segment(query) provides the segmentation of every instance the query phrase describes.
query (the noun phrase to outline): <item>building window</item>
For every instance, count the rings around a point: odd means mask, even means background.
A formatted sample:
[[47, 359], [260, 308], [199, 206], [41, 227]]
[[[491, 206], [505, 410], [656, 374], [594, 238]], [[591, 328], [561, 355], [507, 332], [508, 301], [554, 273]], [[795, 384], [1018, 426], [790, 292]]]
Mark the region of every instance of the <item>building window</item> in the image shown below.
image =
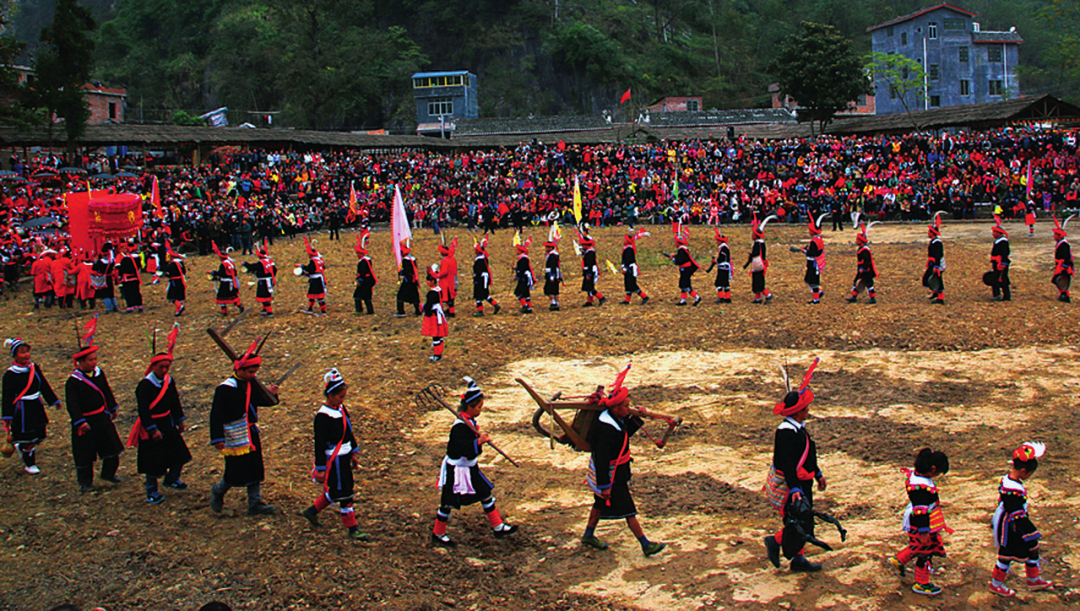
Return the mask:
[[700, 108], [698, 100], [687, 100], [686, 105], [686, 109], [691, 112], [695, 112], [700, 110]]
[[865, 107], [867, 104], [867, 95], [861, 93], [856, 100], [856, 105], [859, 107]]
[[929, 80], [936, 81], [940, 79], [940, 66], [936, 64], [931, 64], [929, 67]]
[[907, 45], [907, 34], [908, 33], [905, 32], [901, 33], [901, 45]]
[[988, 83], [988, 95], [993, 96], [1001, 96], [1003, 93], [1003, 80], [990, 80]]
[[988, 57], [988, 61], [992, 63], [1002, 63], [1002, 47], [998, 46], [991, 46], [987, 48]]
[[453, 100], [449, 98], [437, 99], [428, 102], [428, 114], [433, 117], [453, 114]]
[[964, 63], [969, 63], [969, 47], [965, 46], [958, 47], [959, 58], [959, 62]]
[[943, 24], [944, 22], [944, 31], [963, 31], [965, 28], [963, 19], [955, 18], [945, 18]]
[[894, 35], [894, 26], [889, 26], [887, 29], [887, 36], [889, 37], [893, 37]]
[[890, 85], [889, 88], [889, 96], [891, 100], [895, 100], [897, 97], [897, 91], [895, 87], [896, 86]]
[[970, 81], [965, 79], [959, 80], [960, 86], [960, 96], [968, 96], [971, 94], [970, 87]]
[[115, 120], [117, 117], [117, 110], [115, 101], [108, 104], [108, 116], [110, 120]]
[[928, 39], [932, 40], [936, 40], [938, 36], [937, 35], [937, 22], [930, 22], [928, 25]]
[[941, 106], [941, 102], [940, 95], [931, 95], [929, 103], [930, 107], [937, 108]]

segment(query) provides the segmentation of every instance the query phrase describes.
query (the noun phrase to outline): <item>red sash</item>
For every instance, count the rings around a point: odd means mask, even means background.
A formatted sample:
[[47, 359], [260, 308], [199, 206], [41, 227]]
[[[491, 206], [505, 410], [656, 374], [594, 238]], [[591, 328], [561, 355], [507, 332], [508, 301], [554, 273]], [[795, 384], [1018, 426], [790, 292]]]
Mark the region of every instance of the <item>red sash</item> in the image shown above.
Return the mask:
[[[131, 429], [126, 445], [129, 447], [137, 447], [140, 440], [150, 439], [150, 437], [142, 423], [141, 418], [137, 418]], [[161, 389], [155, 398], [150, 404], [147, 410], [151, 412], [151, 418], [156, 419], [162, 418], [169, 415], [171, 411], [164, 412], [160, 414], [154, 414], [153, 410], [160, 402], [163, 398], [169, 386], [171, 379], [167, 373], [162, 383]]]
[[32, 386], [36, 376], [35, 366], [32, 361], [29, 366], [29, 379], [26, 386], [13, 401], [13, 405], [17, 405], [28, 392]]

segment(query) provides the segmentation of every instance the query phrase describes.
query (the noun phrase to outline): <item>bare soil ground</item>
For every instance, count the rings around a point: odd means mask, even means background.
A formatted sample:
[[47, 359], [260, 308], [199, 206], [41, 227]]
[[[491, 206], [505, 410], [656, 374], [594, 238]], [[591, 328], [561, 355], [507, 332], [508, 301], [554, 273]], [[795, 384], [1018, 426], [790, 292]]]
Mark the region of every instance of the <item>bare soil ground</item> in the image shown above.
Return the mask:
[[[471, 318], [471, 238], [458, 229], [461, 296], [443, 362], [431, 365], [418, 318], [392, 319], [396, 281], [387, 233], [375, 232], [372, 246], [379, 278], [375, 317], [352, 314], [353, 240], [320, 243], [329, 263], [331, 314], [323, 319], [300, 314], [305, 286], [288, 268], [304, 260], [301, 242], [275, 244], [271, 250], [282, 270], [274, 320], [251, 315], [228, 338], [240, 346], [269, 331], [263, 378], [274, 379], [299, 358], [305, 365], [285, 384], [282, 405], [262, 411], [268, 477], [263, 492], [284, 514], [263, 519], [244, 516], [240, 491], [231, 492], [221, 516], [207, 509], [208, 487], [220, 477], [222, 462], [206, 442], [210, 398], [230, 366], [203, 331], [220, 324], [205, 273], [217, 260], [189, 258], [190, 297], [174, 368], [189, 414], [188, 440], [196, 460], [185, 470], [186, 492], [167, 491], [164, 505], [146, 506], [132, 450], [122, 460], [123, 483], [80, 496], [74, 481], [66, 412], [51, 412], [50, 439], [39, 449], [42, 475], [26, 476], [15, 459], [0, 462], [0, 609], [46, 609], [63, 602], [108, 609], [191, 609], [216, 598], [241, 609], [563, 609], [567, 608], [742, 609], [1068, 608], [1080, 601], [1075, 585], [1080, 568], [1076, 436], [1078, 304], [1060, 304], [1049, 281], [1054, 244], [1045, 223], [1031, 240], [1018, 223], [1012, 228], [1014, 301], [992, 304], [980, 275], [989, 268], [990, 232], [987, 224], [945, 223], [947, 306], [931, 306], [919, 284], [926, 253], [924, 224], [879, 226], [870, 231], [881, 279], [878, 305], [844, 303], [854, 270], [854, 232], [825, 232], [828, 258], [823, 304], [807, 305], [802, 256], [787, 249], [808, 239], [804, 227], [768, 227], [773, 304], [751, 306], [747, 274], [734, 274], [734, 304], [714, 305], [711, 274], [694, 277], [705, 301], [698, 308], [675, 308], [677, 271], [659, 253], [673, 249], [668, 228], [657, 227], [640, 243], [641, 285], [654, 298], [647, 306], [620, 307], [622, 279], [607, 273], [599, 283], [609, 303], [582, 310], [577, 261], [565, 236], [563, 312], [548, 312], [540, 295], [532, 315], [519, 314], [511, 294], [512, 233], [499, 231], [490, 247], [502, 314]], [[632, 360], [628, 381], [635, 403], [682, 416], [686, 422], [662, 451], [643, 436], [634, 440], [634, 490], [646, 532], [671, 546], [662, 555], [645, 560], [623, 524], [604, 524], [598, 534], [612, 545], [607, 552], [585, 551], [578, 542], [591, 498], [582, 482], [587, 458], [535, 435], [528, 422], [536, 406], [512, 379], [522, 377], [543, 393], [586, 394]], [[815, 554], [827, 571], [811, 576], [775, 570], [765, 560], [760, 538], [779, 523], [760, 490], [769, 461], [781, 384], [775, 362], [788, 362], [796, 378], [815, 355], [820, 357], [811, 422], [830, 484], [818, 506], [843, 520], [851, 535], [843, 545], [825, 526], [820, 531], [837, 551]], [[486, 451], [483, 461], [505, 516], [522, 527], [518, 537], [495, 541], [478, 507], [455, 513], [449, 528], [459, 547], [439, 550], [427, 542], [438, 495], [435, 484], [450, 419], [444, 411], [425, 412], [411, 402], [415, 392], [435, 381], [457, 392], [465, 374], [477, 379], [489, 397], [481, 421], [521, 469]], [[332, 365], [340, 368], [351, 385], [350, 406], [362, 440], [357, 515], [375, 542], [351, 544], [331, 511], [317, 532], [297, 515], [319, 491], [310, 481], [311, 419], [321, 397], [322, 373]], [[1012, 578], [1020, 593], [1014, 602], [994, 599], [985, 588], [995, 556], [987, 523], [996, 503], [996, 485], [1012, 449], [1028, 439], [1046, 441], [1050, 452], [1029, 485], [1035, 519], [1044, 532], [1045, 575], [1060, 585], [1055, 593], [1030, 593]], [[898, 527], [905, 499], [901, 469], [927, 444], [947, 451], [954, 469], [938, 481], [954, 537], [933, 580], [946, 589], [938, 600], [921, 599], [880, 561], [906, 542]], [[147, 313], [101, 317], [102, 362], [123, 405], [117, 427], [125, 435], [134, 419], [133, 391], [148, 358], [147, 330], [174, 322], [162, 286], [144, 285]], [[72, 317], [55, 309], [33, 313], [26, 288], [17, 299], [0, 304], [2, 335], [22, 335], [57, 389], [70, 369]], [[622, 230], [598, 230], [600, 259], [619, 260]], [[711, 231], [696, 228], [690, 246], [704, 266], [714, 249]], [[423, 231], [414, 246], [421, 263], [434, 263], [437, 239]], [[750, 230], [730, 229], [734, 262], [745, 262]], [[542, 269], [542, 248], [533, 248], [533, 268]], [[253, 286], [242, 293], [252, 305]]]

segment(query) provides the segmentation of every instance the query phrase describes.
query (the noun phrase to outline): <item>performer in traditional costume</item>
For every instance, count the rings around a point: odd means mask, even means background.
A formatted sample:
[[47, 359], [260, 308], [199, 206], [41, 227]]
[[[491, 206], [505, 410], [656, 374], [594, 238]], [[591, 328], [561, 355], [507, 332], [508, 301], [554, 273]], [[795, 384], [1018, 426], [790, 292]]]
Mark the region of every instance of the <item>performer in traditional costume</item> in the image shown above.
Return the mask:
[[995, 216], [996, 225], [991, 228], [994, 239], [990, 260], [991, 264], [991, 270], [986, 276], [992, 289], [991, 301], [1011, 301], [1011, 292], [1009, 274], [1009, 268], [1011, 263], [1009, 237], [1007, 231], [1000, 225], [1000, 218]]
[[344, 403], [348, 388], [340, 372], [336, 369], [332, 369], [324, 375], [324, 403], [314, 417], [314, 460], [312, 474], [313, 481], [321, 486], [323, 492], [300, 514], [316, 528], [321, 527], [318, 517], [319, 512], [338, 502], [343, 526], [347, 529], [347, 536], [351, 539], [361, 541], [371, 541], [371, 536], [359, 530], [354, 510], [354, 480], [353, 471], [358, 465], [359, 458], [350, 415]]
[[465, 377], [467, 388], [462, 395], [458, 417], [451, 428], [445, 456], [440, 469], [439, 486], [441, 493], [440, 506], [437, 511], [431, 541], [437, 545], [454, 546], [455, 542], [447, 535], [447, 526], [452, 510], [479, 502], [487, 516], [495, 538], [503, 538], [518, 531], [518, 526], [507, 524], [496, 507], [492, 482], [481, 472], [478, 462], [484, 444], [490, 441], [488, 434], [479, 432], [477, 419], [483, 410], [484, 396], [480, 388], [472, 378]]
[[778, 217], [769, 216], [759, 223], [755, 212], [752, 224], [752, 248], [743, 269], [750, 267], [750, 272], [754, 297], [752, 303], [758, 304], [767, 303], [772, 300], [773, 295], [766, 287], [766, 275], [768, 267], [767, 250], [763, 231], [768, 222]]
[[171, 245], [168, 245], [165, 257], [166, 261], [165, 274], [168, 282], [166, 290], [166, 299], [174, 304], [174, 316], [180, 316], [185, 309], [186, 291], [186, 268], [184, 264], [185, 257], [172, 250]]
[[529, 249], [532, 239], [530, 235], [522, 244], [519, 233], [514, 240], [519, 243], [514, 245], [517, 257], [514, 269], [516, 284], [514, 294], [519, 301], [521, 313], [532, 313], [531, 300], [531, 292], [536, 281], [529, 257]]
[[[850, 303], [857, 303], [860, 290], [866, 289], [869, 304], [876, 304], [876, 293], [875, 280], [878, 275], [869, 243], [867, 232], [869, 227], [859, 222], [856, 214], [855, 223], [859, 230], [855, 237], [857, 249], [856, 272], [850, 297], [845, 300]], [[871, 222], [870, 226], [876, 223]]]
[[[630, 415], [629, 390], [622, 384], [629, 370], [628, 366], [617, 377], [609, 393], [599, 398], [599, 405], [605, 409], [591, 426], [586, 440], [592, 448], [586, 481], [595, 496], [582, 539], [583, 544], [598, 550], [605, 550], [609, 546], [595, 535], [595, 530], [600, 520], [625, 519], [627, 525], [640, 544], [644, 556], [653, 556], [667, 547], [664, 543], [650, 541], [645, 534], [638, 518], [635, 504], [628, 485], [632, 475], [631, 468], [630, 439], [644, 424], [640, 417]], [[648, 415], [646, 408], [639, 408], [642, 414]]]
[[173, 358], [173, 353], [179, 330], [179, 324], [175, 323], [167, 339], [167, 350], [152, 356], [144, 378], [138, 383], [135, 392], [137, 402], [138, 418], [130, 431], [127, 447], [137, 447], [137, 471], [145, 476], [146, 503], [159, 504], [165, 500], [158, 490], [158, 478], [164, 478], [163, 485], [174, 490], [186, 490], [188, 486], [180, 479], [183, 466], [193, 458], [183, 437], [186, 419], [175, 379], [170, 374]]
[[474, 299], [477, 311], [472, 315], [478, 317], [484, 315], [484, 301], [490, 303], [494, 309], [492, 313], [496, 314], [502, 309], [495, 299], [491, 297], [490, 292], [493, 281], [493, 277], [490, 270], [489, 259], [487, 251], [488, 237], [486, 233], [482, 240], [474, 246], [475, 256], [473, 267], [473, 273]]
[[414, 315], [421, 315], [419, 291], [419, 273], [416, 259], [411, 254], [410, 242], [408, 238], [401, 242], [401, 250], [402, 258], [399, 276], [401, 280], [397, 296], [397, 310], [394, 317], [405, 317], [404, 304], [411, 304], [414, 308]]
[[[781, 554], [790, 561], [790, 570], [797, 572], [816, 572], [821, 570], [822, 564], [809, 562], [804, 555], [804, 539], [788, 532], [792, 527], [785, 521], [785, 516], [793, 502], [804, 500], [813, 508], [813, 487], [815, 480], [819, 491], [825, 491], [828, 482], [817, 463], [816, 444], [810, 436], [805, 424], [814, 395], [809, 383], [819, 359], [815, 359], [808, 369], [798, 390], [791, 390], [786, 371], [781, 368], [787, 392], [783, 400], [774, 406], [773, 413], [785, 417], [776, 430], [774, 442], [774, 455], [766, 487], [771, 505], [778, 510], [784, 526], [780, 531], [766, 537], [764, 541], [768, 558], [775, 568], [779, 568]], [[814, 535], [812, 521], [805, 535]]]
[[356, 287], [354, 291], [354, 305], [356, 313], [363, 314], [365, 306], [369, 315], [374, 315], [373, 302], [373, 289], [377, 282], [373, 267], [373, 263], [368, 251], [369, 230], [365, 229], [357, 237], [357, 242], [354, 250], [359, 258], [356, 269]]
[[98, 346], [93, 344], [98, 318], [96, 314], [85, 326], [83, 335], [73, 358], [76, 368], [67, 380], [65, 386], [67, 410], [71, 418], [72, 428], [71, 442], [78, 483], [82, 492], [92, 491], [94, 462], [98, 458], [102, 459], [101, 479], [116, 484], [122, 481], [117, 475], [120, 455], [125, 449], [113, 422], [118, 411], [118, 405], [104, 372], [98, 366]]
[[680, 306], [687, 306], [687, 296], [692, 297], [694, 301], [691, 305], [696, 307], [701, 302], [701, 298], [697, 291], [693, 289], [692, 282], [693, 275], [700, 267], [690, 254], [688, 244], [689, 231], [683, 228], [681, 223], [675, 222], [672, 226], [677, 249], [675, 255], [670, 258], [679, 269], [680, 274], [679, 281], [680, 300], [675, 305]]
[[439, 264], [439, 283], [441, 294], [446, 310], [446, 317], [451, 318], [456, 317], [455, 306], [457, 291], [457, 267], [456, 254], [457, 238], [453, 238], [449, 246], [441, 244], [436, 248], [442, 257]]
[[210, 508], [218, 514], [223, 510], [225, 494], [232, 488], [242, 486], [247, 488], [247, 515], [268, 515], [276, 513], [276, 508], [264, 502], [261, 493], [261, 483], [264, 479], [263, 448], [260, 431], [257, 425], [259, 417], [258, 407], [276, 404], [278, 386], [271, 384], [265, 386], [273, 400], [268, 400], [262, 393], [252, 393], [263, 358], [257, 354], [258, 339], [233, 363], [235, 373], [216, 387], [209, 416], [210, 444], [219, 450], [224, 457], [225, 465], [223, 478], [211, 488]]
[[824, 291], [821, 287], [821, 273], [825, 266], [825, 253], [821, 225], [828, 213], [819, 216], [817, 220], [811, 217], [808, 224], [810, 239], [809, 245], [799, 250], [806, 256], [806, 268], [804, 280], [811, 292], [811, 299], [808, 304], [819, 304]]
[[944, 249], [940, 231], [941, 223], [940, 218], [941, 210], [934, 215], [932, 224], [928, 225], [928, 235], [929, 239], [927, 264], [922, 281], [923, 286], [931, 290], [930, 303], [944, 305], [944, 290], [943, 276], [945, 269]]
[[245, 270], [256, 276], [256, 290], [255, 301], [262, 306], [261, 316], [268, 317], [273, 317], [273, 307], [272, 303], [274, 291], [276, 287], [276, 264], [269, 254], [268, 249], [268, 242], [265, 238], [262, 244], [256, 244], [255, 252], [259, 260], [255, 263], [243, 263]]
[[582, 282], [581, 291], [586, 293], [586, 302], [583, 307], [602, 306], [606, 299], [596, 288], [596, 282], [601, 278], [595, 248], [596, 244], [594, 239], [589, 235], [587, 226], [583, 225], [583, 230], [579, 231], [579, 242], [582, 252]]
[[1029, 200], [1025, 207], [1025, 223], [1028, 227], [1029, 231], [1028, 237], [1034, 237], [1034, 229], [1036, 221], [1036, 207], [1034, 201]]
[[99, 257], [93, 264], [91, 270], [91, 281], [94, 291], [94, 298], [102, 300], [107, 312], [119, 311], [115, 298], [114, 280], [115, 272], [115, 259], [111, 242], [106, 242], [103, 246]]
[[244, 307], [241, 302], [239, 294], [239, 283], [235, 261], [229, 256], [233, 248], [227, 247], [225, 253], [220, 252], [216, 244], [212, 242], [213, 251], [219, 256], [221, 261], [218, 269], [210, 274], [218, 283], [218, 287], [215, 301], [220, 307], [221, 315], [228, 315], [228, 305], [235, 305], [240, 313], [244, 312]]
[[906, 573], [905, 565], [914, 558], [916, 562], [915, 581], [912, 590], [918, 594], [933, 596], [940, 594], [942, 589], [929, 581], [933, 570], [932, 563], [933, 557], [946, 557], [941, 531], [953, 532], [946, 524], [939, 497], [939, 489], [932, 478], [946, 474], [949, 470], [949, 461], [944, 452], [923, 448], [917, 455], [913, 470], [905, 470], [906, 477], [905, 486], [910, 501], [905, 510], [902, 530], [908, 534], [908, 545], [895, 555], [888, 558], [888, 564], [902, 576]]
[[637, 280], [640, 275], [640, 269], [636, 260], [636, 243], [639, 238], [650, 235], [646, 231], [641, 229], [625, 234], [624, 241], [621, 259], [625, 296], [620, 305], [630, 305], [632, 296], [636, 294], [640, 296], [642, 306], [648, 302], [649, 297], [640, 287]]
[[441, 288], [439, 284], [439, 267], [436, 263], [427, 272], [427, 281], [429, 289], [426, 295], [423, 310], [422, 336], [432, 337], [433, 355], [428, 359], [432, 362], [437, 362], [442, 359], [445, 338], [448, 334], [448, 328], [447, 319], [442, 308]]
[[707, 274], [715, 265], [716, 273], [714, 281], [714, 286], [717, 293], [715, 303], [731, 303], [731, 295], [730, 282], [732, 269], [730, 248], [727, 240], [718, 227], [715, 227], [715, 238], [717, 246], [717, 254], [713, 259]]
[[126, 304], [125, 313], [142, 312], [143, 306], [143, 299], [141, 293], [141, 279], [139, 263], [132, 253], [134, 246], [133, 242], [121, 241], [118, 245], [120, 256], [117, 267], [121, 286], [121, 292]]
[[1070, 290], [1071, 284], [1071, 278], [1074, 274], [1074, 261], [1071, 252], [1071, 246], [1067, 239], [1067, 234], [1065, 230], [1067, 223], [1074, 217], [1070, 216], [1063, 223], [1059, 223], [1056, 217], [1054, 217], [1055, 227], [1052, 232], [1056, 241], [1054, 258], [1055, 265], [1052, 282], [1059, 291], [1058, 300], [1066, 303], [1071, 302]]
[[4, 373], [2, 383], [2, 420], [5, 433], [9, 434], [22, 459], [25, 472], [32, 475], [41, 473], [36, 461], [36, 448], [47, 436], [48, 419], [46, 406], [59, 407], [60, 402], [40, 367], [31, 360], [31, 346], [19, 338], [9, 338], [4, 343], [14, 361]]
[[998, 490], [999, 502], [992, 519], [993, 532], [998, 551], [998, 558], [992, 573], [990, 592], [1006, 598], [1014, 597], [1016, 592], [1005, 585], [1011, 563], [1016, 562], [1025, 564], [1027, 587], [1032, 590], [1045, 590], [1053, 588], [1053, 584], [1040, 576], [1040, 551], [1042, 535], [1031, 519], [1024, 481], [1032, 476], [1038, 467], [1038, 459], [1045, 454], [1045, 445], [1037, 442], [1026, 442], [1013, 452], [1012, 468], [1009, 473], [1001, 478]]
[[548, 241], [544, 242], [545, 252], [545, 265], [544, 274], [545, 280], [544, 295], [550, 299], [549, 311], [560, 311], [560, 306], [558, 299], [560, 292], [560, 285], [564, 283], [560, 262], [560, 255], [558, 251], [558, 242], [561, 236], [556, 222], [552, 224], [549, 234]]
[[[307, 277], [309, 283], [307, 292], [308, 306], [302, 312], [321, 316], [325, 316], [327, 312], [326, 297], [328, 283], [325, 277], [325, 263], [321, 255], [316, 249], [311, 241], [305, 236], [305, 251], [309, 258], [309, 262], [305, 265], [297, 265], [303, 276]], [[314, 308], [316, 301], [319, 305], [319, 311], [315, 313]]]

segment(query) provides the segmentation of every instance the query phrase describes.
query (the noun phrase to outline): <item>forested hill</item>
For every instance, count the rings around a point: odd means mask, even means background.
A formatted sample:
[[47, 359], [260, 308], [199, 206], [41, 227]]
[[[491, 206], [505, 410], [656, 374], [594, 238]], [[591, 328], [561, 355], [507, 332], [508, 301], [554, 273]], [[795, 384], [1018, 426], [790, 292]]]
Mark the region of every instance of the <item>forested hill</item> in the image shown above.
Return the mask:
[[[328, 129], [407, 127], [415, 121], [408, 75], [417, 70], [470, 70], [479, 76], [481, 116], [514, 116], [564, 113], [627, 112], [617, 101], [626, 88], [634, 91], [631, 106], [644, 105], [663, 95], [703, 94], [705, 108], [739, 108], [767, 106], [770, 77], [764, 70], [781, 40], [806, 20], [836, 25], [863, 52], [869, 52], [867, 27], [936, 3], [920, 0], [502, 0], [83, 0], [99, 20], [96, 74], [107, 85], [128, 87], [130, 105], [164, 117], [179, 109], [201, 112], [221, 105], [240, 110], [279, 111], [278, 124]], [[985, 30], [1006, 30], [1015, 26], [1026, 42], [1021, 47], [1022, 93], [1049, 93], [1076, 101], [1080, 85], [1080, 9], [1076, 0], [959, 0], [953, 4], [976, 13]], [[32, 41], [50, 18], [55, 0], [21, 0], [14, 31], [21, 38]]]

